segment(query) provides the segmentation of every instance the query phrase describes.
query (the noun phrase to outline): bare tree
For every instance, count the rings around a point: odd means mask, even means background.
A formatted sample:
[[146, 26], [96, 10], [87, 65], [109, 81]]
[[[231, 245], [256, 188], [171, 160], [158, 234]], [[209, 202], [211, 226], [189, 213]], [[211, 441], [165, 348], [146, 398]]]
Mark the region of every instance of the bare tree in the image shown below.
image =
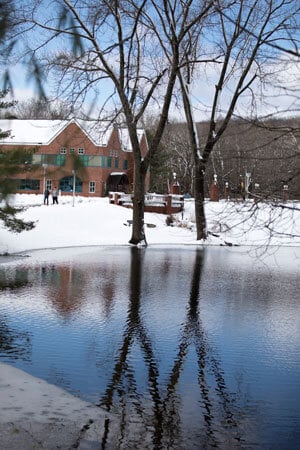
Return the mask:
[[172, 180], [174, 172], [176, 174], [176, 178], [180, 185], [181, 192], [192, 196], [194, 191], [193, 187], [194, 177], [194, 171], [193, 156], [189, 140], [187, 128], [185, 123], [174, 122], [167, 126], [162, 140], [165, 149], [164, 152], [167, 156], [168, 172], [168, 180]]
[[70, 118], [73, 114], [72, 106], [64, 102], [51, 102], [44, 99], [33, 99], [25, 101], [21, 101], [16, 104], [13, 111], [18, 119], [66, 119]]
[[[13, 38], [17, 41], [28, 37], [27, 48], [22, 54], [30, 58], [32, 72], [42, 87], [41, 64], [46, 68], [49, 82], [55, 77], [57, 92], [77, 107], [85, 100], [95, 95], [94, 99], [103, 118], [104, 113], [114, 121], [124, 121], [128, 129], [134, 157], [133, 227], [130, 242], [136, 245], [145, 241], [144, 226], [144, 192], [145, 178], [151, 161], [159, 150], [177, 80], [179, 80], [194, 159], [194, 186], [197, 232], [197, 239], [206, 239], [206, 224], [204, 208], [204, 186], [206, 169], [212, 153], [237, 109], [239, 101], [248, 95], [248, 113], [255, 105], [256, 99], [254, 93], [263, 88], [269, 75], [274, 78], [280, 55], [285, 54], [290, 59], [299, 56], [297, 42], [294, 38], [296, 15], [299, 11], [296, 0], [222, 0], [202, 1], [190, 0], [186, 2], [166, 0], [86, 1], [55, 0], [49, 8], [46, 0], [25, 0], [15, 19], [20, 28]], [[216, 75], [215, 90], [211, 100], [208, 132], [199, 139], [193, 116], [193, 107], [190, 95], [190, 85], [198, 68], [211, 68]], [[142, 154], [138, 131], [139, 123], [146, 113], [156, 109], [158, 117], [147, 154]]]
[[[211, 99], [209, 125], [207, 133], [199, 139], [193, 116], [193, 106], [190, 95], [190, 85], [193, 79], [194, 72], [198, 67], [198, 62], [195, 56], [199, 53], [199, 38], [193, 42], [185, 56], [186, 64], [178, 73], [190, 139], [191, 146], [193, 150], [195, 170], [195, 211], [197, 230], [197, 240], [205, 239], [207, 235], [204, 202], [205, 173], [209, 159], [218, 142], [228, 126], [236, 110], [241, 99], [245, 98], [249, 101], [247, 115], [257, 114], [254, 107], [257, 101], [256, 94], [260, 89], [262, 96], [268, 80], [274, 79], [279, 69], [278, 64], [283, 54], [290, 60], [299, 55], [297, 41], [294, 37], [297, 29], [296, 18], [299, 11], [299, 2], [292, 0], [243, 0], [228, 2], [218, 0], [214, 2], [215, 12], [212, 17], [210, 35], [216, 37], [209, 45], [215, 49], [219, 64], [214, 67], [216, 78], [214, 93]], [[287, 66], [281, 65], [283, 72]]]
[[[216, 145], [206, 166], [205, 179], [205, 198], [209, 198], [211, 182], [216, 174], [220, 198], [240, 200], [245, 192], [241, 191], [241, 181], [245, 182], [245, 176], [247, 172], [251, 173], [249, 197], [256, 201], [281, 202], [288, 199], [293, 200], [300, 199], [300, 167], [299, 163], [300, 147], [300, 132], [299, 119], [291, 117], [284, 117], [279, 119], [257, 120], [250, 120], [239, 118], [232, 119], [222, 136]], [[193, 195], [193, 188], [194, 170], [193, 157], [186, 122], [171, 121], [165, 129], [163, 138], [161, 142], [161, 150], [155, 159], [151, 163], [151, 190], [163, 193], [168, 192], [168, 180], [172, 180], [172, 176], [175, 171], [182, 193]], [[209, 121], [196, 122], [198, 136], [205, 136], [209, 127]], [[150, 132], [149, 140], [151, 140], [151, 122], [144, 125]], [[288, 207], [288, 202], [284, 202], [284, 206]]]
[[[37, 80], [43, 79], [40, 75], [41, 64], [48, 68], [48, 81], [56, 68], [57, 91], [71, 102], [78, 104], [95, 93], [95, 101], [99, 103], [99, 97], [101, 92], [101, 116], [107, 110], [112, 120], [123, 119], [128, 129], [134, 157], [133, 227], [130, 242], [135, 245], [145, 241], [144, 226], [144, 191], [145, 179], [151, 158], [158, 151], [164, 128], [166, 124], [181, 58], [180, 51], [186, 40], [187, 35], [208, 13], [213, 6], [214, 1], [203, 1], [189, 0], [188, 2], [132, 0], [122, 1], [117, 0], [85, 1], [55, 0], [49, 8], [46, 0], [25, 1], [18, 13], [17, 20], [21, 34], [14, 35], [19, 39], [27, 38], [28, 50], [24, 51], [25, 56], [30, 56], [33, 70], [39, 70]], [[147, 155], [142, 154], [138, 132], [138, 124], [147, 111], [157, 109], [158, 120]]]

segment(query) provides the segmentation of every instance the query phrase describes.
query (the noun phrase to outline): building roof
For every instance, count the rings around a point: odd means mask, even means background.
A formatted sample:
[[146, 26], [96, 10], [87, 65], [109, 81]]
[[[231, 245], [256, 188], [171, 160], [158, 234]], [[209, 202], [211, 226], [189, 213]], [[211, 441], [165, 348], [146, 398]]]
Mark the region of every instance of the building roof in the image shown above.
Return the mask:
[[[126, 151], [132, 151], [132, 147], [129, 135], [129, 132], [127, 128], [118, 128], [120, 142], [123, 150]], [[143, 136], [144, 132], [144, 130], [142, 129], [138, 129], [137, 131], [139, 142], [140, 142]]]
[[64, 129], [67, 124], [65, 120], [26, 120], [9, 119], [5, 120], [0, 120], [0, 130], [5, 131], [10, 130], [10, 136], [0, 140], [0, 144], [11, 145], [47, 145]]
[[[76, 123], [93, 143], [97, 146], [106, 146], [113, 130], [113, 125], [109, 122], [91, 120], [91, 121], [75, 119], [65, 120], [32, 120], [10, 119], [2, 119], [0, 122], [0, 130], [5, 131], [11, 130], [10, 136], [0, 140], [0, 145], [48, 145], [71, 123]], [[120, 143], [123, 150], [130, 152], [133, 150], [130, 142], [128, 130], [125, 128], [118, 128]], [[145, 131], [139, 128], [138, 133], [138, 137], [140, 141]]]

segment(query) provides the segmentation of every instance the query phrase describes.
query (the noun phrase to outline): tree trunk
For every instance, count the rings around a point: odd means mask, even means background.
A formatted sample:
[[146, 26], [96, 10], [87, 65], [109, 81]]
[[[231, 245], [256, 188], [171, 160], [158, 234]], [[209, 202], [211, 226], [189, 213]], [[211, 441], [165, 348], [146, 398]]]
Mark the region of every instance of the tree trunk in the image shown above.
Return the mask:
[[135, 164], [134, 188], [133, 203], [133, 216], [132, 235], [129, 243], [135, 245], [143, 243], [147, 245], [145, 233], [144, 228], [144, 196], [145, 176], [144, 172], [140, 166], [140, 164]]
[[205, 214], [204, 203], [205, 199], [204, 192], [205, 168], [205, 165], [202, 160], [195, 161], [195, 174], [194, 187], [195, 209], [195, 215], [197, 234], [197, 240], [205, 240], [207, 237], [206, 219]]

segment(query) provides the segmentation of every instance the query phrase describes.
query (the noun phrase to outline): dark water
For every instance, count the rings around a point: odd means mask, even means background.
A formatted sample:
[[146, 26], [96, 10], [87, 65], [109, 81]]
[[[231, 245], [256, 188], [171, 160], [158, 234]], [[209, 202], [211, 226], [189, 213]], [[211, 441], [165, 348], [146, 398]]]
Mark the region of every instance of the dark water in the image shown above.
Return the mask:
[[0, 360], [66, 389], [75, 395], [101, 406], [117, 414], [120, 419], [118, 431], [120, 448], [179, 449], [297, 449], [300, 441], [300, 355], [299, 248], [277, 249], [274, 254], [258, 256], [238, 249], [212, 248], [200, 251], [192, 248], [175, 248], [169, 249], [93, 248], [89, 249], [69, 249], [33, 253], [31, 257], [9, 261], [4, 259], [0, 265]]

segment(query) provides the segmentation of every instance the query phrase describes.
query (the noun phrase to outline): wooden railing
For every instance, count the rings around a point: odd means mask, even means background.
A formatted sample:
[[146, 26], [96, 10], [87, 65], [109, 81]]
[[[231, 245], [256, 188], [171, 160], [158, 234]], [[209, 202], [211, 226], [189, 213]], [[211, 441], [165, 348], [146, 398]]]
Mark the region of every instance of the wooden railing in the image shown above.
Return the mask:
[[[163, 195], [165, 194], [146, 193], [145, 196], [145, 212], [155, 212], [165, 214], [170, 214], [182, 211], [184, 206], [184, 197], [181, 195], [175, 195], [171, 194]], [[109, 192], [109, 199], [110, 203], [116, 204], [127, 207], [132, 207], [132, 194], [127, 194], [120, 192]]]

